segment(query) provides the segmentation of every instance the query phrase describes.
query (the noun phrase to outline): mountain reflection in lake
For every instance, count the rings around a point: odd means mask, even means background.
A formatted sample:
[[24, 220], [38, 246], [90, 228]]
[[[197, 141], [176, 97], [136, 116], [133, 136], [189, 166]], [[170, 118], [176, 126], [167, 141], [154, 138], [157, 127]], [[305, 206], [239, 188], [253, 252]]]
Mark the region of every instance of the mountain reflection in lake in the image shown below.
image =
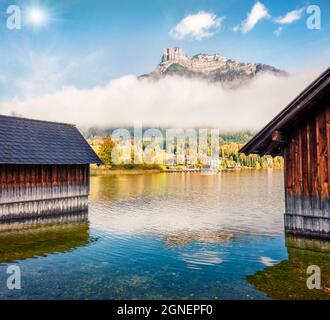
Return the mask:
[[[63, 222], [56, 222], [26, 230], [0, 231], [0, 298], [7, 299], [21, 298], [44, 299], [172, 299], [265, 299], [274, 297], [264, 288], [260, 288], [247, 277], [287, 259], [283, 228], [284, 201], [283, 196], [283, 171], [252, 171], [225, 172], [212, 176], [188, 173], [125, 175], [115, 175], [91, 177], [91, 192], [88, 221]], [[21, 267], [22, 279], [22, 290], [12, 291], [6, 289], [6, 267], [15, 262]]]

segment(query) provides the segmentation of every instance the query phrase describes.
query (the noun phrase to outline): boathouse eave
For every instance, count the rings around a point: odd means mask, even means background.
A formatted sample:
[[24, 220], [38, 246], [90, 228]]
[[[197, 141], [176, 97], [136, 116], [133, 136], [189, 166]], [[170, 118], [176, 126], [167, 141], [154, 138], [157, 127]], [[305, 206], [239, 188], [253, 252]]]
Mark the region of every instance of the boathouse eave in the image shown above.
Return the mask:
[[324, 72], [299, 95], [285, 108], [270, 122], [253, 138], [238, 151], [247, 154], [252, 154], [266, 155], [264, 154], [275, 156], [283, 155], [283, 147], [284, 141], [274, 141], [272, 136], [274, 132], [280, 132], [288, 135], [293, 122], [301, 115], [316, 104], [317, 101], [326, 95], [329, 95], [330, 89], [330, 67]]

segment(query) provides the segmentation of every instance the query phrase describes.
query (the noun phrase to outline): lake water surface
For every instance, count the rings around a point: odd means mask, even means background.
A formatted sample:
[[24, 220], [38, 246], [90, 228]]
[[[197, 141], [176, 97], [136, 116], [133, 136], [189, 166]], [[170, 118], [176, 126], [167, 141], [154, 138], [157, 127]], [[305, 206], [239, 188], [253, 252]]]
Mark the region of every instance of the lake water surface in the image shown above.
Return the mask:
[[[284, 197], [283, 184], [283, 172], [279, 170], [244, 170], [236, 172], [225, 172], [215, 175], [202, 175], [198, 173], [170, 173], [130, 175], [91, 176], [91, 193], [88, 217], [82, 215], [68, 219], [64, 218], [54, 224], [44, 221], [42, 226], [19, 230], [0, 232], [0, 299], [28, 298], [33, 299], [243, 299], [267, 299], [271, 297], [248, 282], [247, 277], [272, 266], [288, 258], [283, 229]], [[22, 290], [8, 290], [6, 286], [6, 268], [13, 263], [21, 266]]]

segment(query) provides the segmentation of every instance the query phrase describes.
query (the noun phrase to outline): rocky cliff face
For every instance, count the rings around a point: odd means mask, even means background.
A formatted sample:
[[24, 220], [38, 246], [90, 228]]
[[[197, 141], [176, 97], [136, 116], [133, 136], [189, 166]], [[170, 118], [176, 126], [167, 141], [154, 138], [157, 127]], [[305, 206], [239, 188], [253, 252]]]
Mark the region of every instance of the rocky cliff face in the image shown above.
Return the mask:
[[141, 76], [141, 78], [159, 79], [168, 75], [204, 79], [214, 82], [231, 83], [239, 84], [248, 80], [252, 79], [261, 73], [269, 73], [281, 76], [286, 75], [286, 72], [265, 64], [245, 63], [240, 62], [229, 59], [217, 54], [216, 55], [200, 54], [196, 55], [190, 59], [180, 48], [166, 48], [163, 52], [161, 62], [152, 73]]
[[161, 61], [162, 64], [172, 63], [179, 62], [185, 63], [189, 61], [189, 59], [187, 55], [179, 48], [165, 48], [163, 51], [163, 55]]

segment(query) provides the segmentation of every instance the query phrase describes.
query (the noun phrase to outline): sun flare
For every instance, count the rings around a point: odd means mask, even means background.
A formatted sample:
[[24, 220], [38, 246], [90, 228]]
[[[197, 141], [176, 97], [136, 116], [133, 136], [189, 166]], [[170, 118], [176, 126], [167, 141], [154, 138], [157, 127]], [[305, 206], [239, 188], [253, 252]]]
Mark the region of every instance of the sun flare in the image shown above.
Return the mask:
[[35, 26], [39, 26], [45, 24], [47, 20], [47, 14], [43, 9], [39, 8], [33, 8], [28, 11], [28, 18], [29, 22]]

